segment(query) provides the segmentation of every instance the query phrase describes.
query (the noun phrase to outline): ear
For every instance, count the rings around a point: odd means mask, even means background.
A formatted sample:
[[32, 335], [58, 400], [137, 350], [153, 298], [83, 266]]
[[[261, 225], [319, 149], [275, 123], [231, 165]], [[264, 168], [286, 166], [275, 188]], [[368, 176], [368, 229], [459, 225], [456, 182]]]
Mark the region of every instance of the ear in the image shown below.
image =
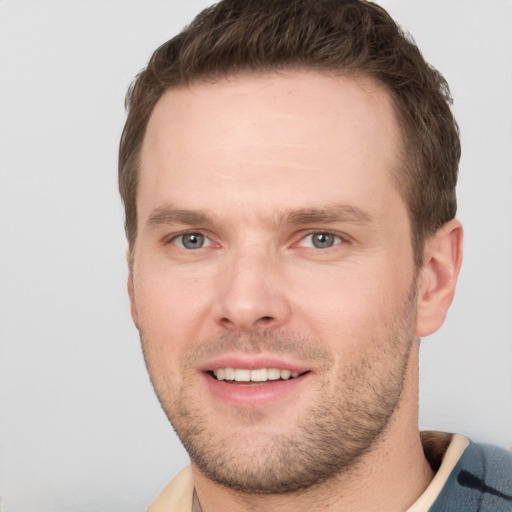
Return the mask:
[[138, 316], [135, 301], [134, 281], [133, 268], [133, 255], [129, 248], [126, 254], [129, 272], [128, 275], [127, 286], [130, 303], [131, 313], [132, 319], [138, 330]]
[[462, 261], [462, 251], [463, 231], [461, 223], [454, 219], [444, 225], [426, 242], [424, 252], [424, 263], [418, 278], [418, 309], [416, 329], [416, 335], [420, 337], [427, 336], [438, 330], [444, 322], [448, 310], [454, 297], [456, 285]]

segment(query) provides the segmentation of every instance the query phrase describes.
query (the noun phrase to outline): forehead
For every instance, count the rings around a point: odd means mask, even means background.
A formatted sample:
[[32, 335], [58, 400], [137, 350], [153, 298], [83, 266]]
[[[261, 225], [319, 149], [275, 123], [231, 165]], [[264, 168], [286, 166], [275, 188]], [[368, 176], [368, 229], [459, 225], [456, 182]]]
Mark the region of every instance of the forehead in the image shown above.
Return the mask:
[[[293, 71], [270, 74], [249, 74], [168, 90], [157, 104], [148, 123], [141, 156], [138, 209], [144, 208], [178, 200], [187, 202], [186, 207], [204, 209], [204, 204], [229, 198], [250, 204], [270, 204], [272, 198], [285, 208], [292, 208], [300, 198], [316, 191], [323, 202], [338, 202], [351, 192], [375, 203], [377, 190], [391, 187], [393, 174], [400, 163], [401, 145], [400, 132], [390, 96], [382, 85], [365, 76], [334, 76], [312, 71]], [[189, 198], [175, 196], [189, 193]]]

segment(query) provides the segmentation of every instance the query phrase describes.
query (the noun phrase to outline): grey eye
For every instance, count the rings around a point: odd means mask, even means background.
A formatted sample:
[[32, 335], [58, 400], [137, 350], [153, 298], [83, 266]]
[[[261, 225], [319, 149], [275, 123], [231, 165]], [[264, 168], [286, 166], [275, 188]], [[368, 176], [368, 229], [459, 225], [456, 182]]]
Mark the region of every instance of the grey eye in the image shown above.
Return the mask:
[[187, 249], [198, 249], [203, 247], [205, 243], [205, 236], [199, 233], [187, 233], [180, 236], [177, 241], [180, 242], [183, 247]]
[[320, 249], [329, 248], [333, 246], [336, 241], [337, 237], [330, 233], [324, 233], [320, 232], [311, 234], [311, 242], [314, 247]]

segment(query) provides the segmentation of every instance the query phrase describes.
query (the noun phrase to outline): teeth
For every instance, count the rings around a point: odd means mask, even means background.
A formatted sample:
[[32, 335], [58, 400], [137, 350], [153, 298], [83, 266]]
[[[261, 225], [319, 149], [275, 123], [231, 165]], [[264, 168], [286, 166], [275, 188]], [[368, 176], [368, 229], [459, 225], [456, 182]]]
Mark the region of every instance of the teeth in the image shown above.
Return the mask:
[[262, 369], [251, 370], [250, 375], [250, 377], [251, 381], [258, 382], [262, 382], [267, 380], [268, 376], [268, 374], [267, 369], [264, 368]]
[[267, 370], [268, 378], [268, 380], [275, 380], [280, 379], [281, 375], [281, 371], [278, 369], [272, 368]]
[[247, 369], [220, 368], [212, 372], [218, 380], [222, 380], [242, 382], [264, 382], [268, 380], [279, 380], [277, 379], [287, 380], [291, 378], [295, 378], [299, 376], [299, 372], [292, 372], [286, 369], [268, 368], [263, 368], [251, 370]]
[[251, 370], [245, 369], [235, 369], [234, 372], [234, 380], [237, 381], [243, 382], [244, 381], [250, 381], [251, 379]]

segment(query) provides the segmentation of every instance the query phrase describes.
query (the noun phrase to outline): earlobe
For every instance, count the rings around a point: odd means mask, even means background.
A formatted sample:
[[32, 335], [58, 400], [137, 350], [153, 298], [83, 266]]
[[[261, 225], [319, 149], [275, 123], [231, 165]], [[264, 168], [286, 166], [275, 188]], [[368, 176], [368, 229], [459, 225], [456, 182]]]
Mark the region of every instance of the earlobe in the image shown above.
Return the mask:
[[427, 336], [438, 330], [443, 323], [455, 293], [455, 289], [462, 261], [462, 251], [463, 231], [461, 223], [454, 219], [444, 225], [425, 243], [424, 256], [424, 263], [418, 278], [418, 304], [416, 330], [416, 335], [420, 337]]

